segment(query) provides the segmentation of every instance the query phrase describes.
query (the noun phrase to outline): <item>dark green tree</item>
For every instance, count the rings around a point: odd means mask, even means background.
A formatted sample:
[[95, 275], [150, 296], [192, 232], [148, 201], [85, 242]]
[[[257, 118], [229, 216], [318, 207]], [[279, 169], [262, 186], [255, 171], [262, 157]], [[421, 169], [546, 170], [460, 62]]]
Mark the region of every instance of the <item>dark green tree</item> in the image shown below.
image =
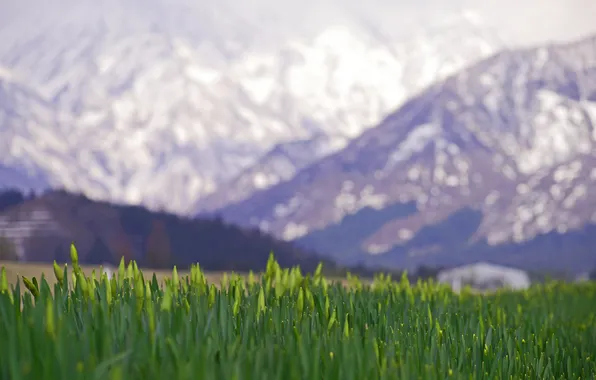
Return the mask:
[[97, 237], [94, 241], [87, 256], [87, 263], [94, 265], [101, 265], [105, 263], [114, 264], [112, 265], [119, 264], [115, 262], [114, 255], [109, 248], [104, 242], [101, 238]]
[[135, 252], [134, 247], [129, 236], [125, 232], [121, 230], [117, 234], [113, 242], [113, 252], [115, 256], [115, 262], [119, 263], [123, 257], [126, 265], [131, 261], [135, 259]]
[[155, 219], [152, 222], [151, 232], [147, 238], [146, 243], [145, 265], [150, 268], [155, 269], [169, 269], [173, 266], [172, 261], [172, 252], [166, 227], [163, 221]]
[[3, 190], [5, 191], [0, 190], [0, 212], [4, 211], [11, 207], [21, 204], [25, 201], [24, 195], [18, 190], [14, 190], [10, 189], [11, 190]]
[[16, 247], [13, 241], [4, 235], [0, 235], [0, 261], [18, 261], [19, 259]]

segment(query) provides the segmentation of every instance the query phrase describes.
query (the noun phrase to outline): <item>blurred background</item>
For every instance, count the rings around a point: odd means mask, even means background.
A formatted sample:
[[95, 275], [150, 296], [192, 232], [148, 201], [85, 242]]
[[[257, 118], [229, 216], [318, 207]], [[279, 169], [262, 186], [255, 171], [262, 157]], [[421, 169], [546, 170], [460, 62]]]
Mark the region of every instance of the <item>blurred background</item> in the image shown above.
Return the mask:
[[209, 271], [262, 269], [272, 249], [281, 265], [299, 265], [310, 271], [322, 259], [332, 273], [388, 271], [433, 276], [442, 270], [479, 263], [482, 271], [520, 269], [534, 278], [588, 279], [596, 265], [596, 60], [596, 2], [585, 0], [470, 1], [462, 0], [383, 1], [157, 0], [0, 0], [0, 261], [43, 263], [68, 260], [68, 245], [75, 240], [82, 262], [92, 265], [134, 259], [151, 268], [184, 267], [195, 261]]

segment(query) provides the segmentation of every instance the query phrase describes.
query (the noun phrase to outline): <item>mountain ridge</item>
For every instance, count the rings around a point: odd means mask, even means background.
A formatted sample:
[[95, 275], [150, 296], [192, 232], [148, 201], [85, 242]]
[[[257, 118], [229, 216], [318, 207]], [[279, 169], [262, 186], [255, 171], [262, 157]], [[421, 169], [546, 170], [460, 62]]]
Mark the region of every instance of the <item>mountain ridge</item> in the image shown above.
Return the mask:
[[[282, 43], [251, 50], [260, 39], [247, 31], [253, 28], [241, 23], [228, 28], [229, 20], [221, 18], [221, 6], [210, 2], [200, 16], [201, 23], [190, 22], [199, 9], [182, 0], [164, 8], [161, 1], [151, 1], [138, 14], [133, 12], [140, 3], [132, 1], [125, 6], [111, 0], [100, 4], [67, 2], [60, 15], [48, 9], [46, 18], [24, 9], [0, 31], [0, 67], [6, 68], [21, 84], [35, 88], [56, 115], [56, 125], [45, 125], [44, 129], [53, 132], [61, 145], [48, 150], [29, 137], [20, 140], [35, 157], [35, 162], [23, 164], [24, 157], [0, 156], [1, 164], [39, 167], [52, 186], [82, 192], [95, 199], [121, 201], [186, 214], [202, 207], [196, 204], [201, 197], [231, 188], [228, 181], [248, 170], [276, 146], [314, 138], [312, 147], [292, 164], [296, 171], [318, 157], [340, 148], [412, 94], [435, 80], [495, 51], [501, 42], [490, 33], [473, 24], [442, 25], [441, 29], [402, 40], [380, 35], [361, 22], [355, 29], [333, 24], [310, 38], [292, 38]], [[9, 121], [7, 130], [0, 131], [0, 140], [11, 144], [22, 124]], [[253, 187], [273, 183], [262, 175], [254, 178], [247, 172]], [[222, 203], [250, 195], [232, 193]], [[46, 156], [57, 157], [51, 165]]]
[[153, 212], [138, 206], [118, 205], [90, 200], [84, 196], [61, 191], [51, 191], [39, 196], [26, 196], [14, 191], [0, 192], [0, 238], [8, 239], [15, 252], [0, 251], [0, 261], [8, 259], [30, 262], [67, 262], [70, 242], [76, 242], [81, 264], [117, 264], [122, 256], [127, 260], [137, 260], [140, 264], [154, 268], [170, 268], [175, 264], [181, 269], [198, 262], [206, 270], [260, 271], [264, 269], [270, 252], [274, 252], [277, 261], [284, 267], [299, 265], [306, 271], [313, 271], [321, 260], [331, 272], [337, 267], [331, 262], [317, 256], [311, 251], [296, 248], [292, 244], [276, 240], [258, 231], [229, 225], [218, 219], [201, 219], [193, 220], [161, 212]]
[[397, 202], [415, 201], [419, 212], [408, 218], [389, 221], [360, 243], [362, 250], [376, 256], [416, 237], [419, 230], [468, 207], [482, 211], [482, 222], [471, 239], [486, 239], [489, 245], [520, 244], [554, 230], [564, 233], [596, 221], [596, 209], [590, 206], [592, 182], [596, 177], [596, 158], [594, 124], [596, 113], [596, 38], [592, 36], [577, 42], [501, 52], [463, 70], [413, 97], [378, 126], [366, 131], [339, 152], [322, 159], [298, 173], [290, 180], [257, 193], [246, 201], [216, 210], [225, 219], [238, 224], [257, 226], [287, 240], [298, 239], [309, 233], [338, 223], [346, 216], [368, 206], [380, 209]]

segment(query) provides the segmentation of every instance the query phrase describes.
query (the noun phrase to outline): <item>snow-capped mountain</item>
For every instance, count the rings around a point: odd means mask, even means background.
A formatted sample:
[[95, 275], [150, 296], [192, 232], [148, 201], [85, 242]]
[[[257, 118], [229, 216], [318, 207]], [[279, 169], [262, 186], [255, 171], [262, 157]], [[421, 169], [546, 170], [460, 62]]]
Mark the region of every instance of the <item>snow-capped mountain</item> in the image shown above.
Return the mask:
[[[410, 96], [464, 67], [492, 54], [504, 46], [497, 36], [483, 29], [473, 13], [465, 12], [460, 17], [450, 18], [448, 22], [406, 40], [393, 42], [385, 38], [373, 28], [369, 28], [365, 34], [370, 40], [356, 41], [348, 29], [339, 27], [328, 29], [314, 41], [312, 46], [301, 45], [303, 64], [293, 65], [274, 81], [286, 84], [283, 96], [289, 104], [298, 104], [291, 113], [294, 117], [284, 123], [290, 125], [301, 124], [307, 131], [302, 138], [276, 144], [257, 161], [228, 181], [215, 192], [199, 199], [197, 211], [207, 212], [247, 198], [256, 191], [264, 189], [291, 178], [301, 169], [321, 158], [345, 147], [347, 143], [367, 129], [381, 122], [383, 117], [403, 103]], [[269, 72], [280, 71], [270, 67]]]
[[[368, 130], [342, 150], [321, 160], [297, 173], [293, 178], [256, 194], [247, 200], [217, 211], [226, 219], [236, 223], [257, 225], [275, 235], [291, 240], [331, 229], [352, 216], [352, 234], [369, 229], [363, 216], [358, 224], [356, 215], [363, 210], [385, 210], [412, 202], [416, 205], [414, 212], [401, 215], [385, 215], [386, 219], [357, 242], [361, 250], [373, 254], [387, 252], [416, 240], [420, 232], [466, 209], [479, 213], [480, 218], [463, 245], [481, 242], [490, 246], [526, 243], [542, 233], [572, 231], [596, 220], [596, 36], [573, 43], [502, 52], [459, 72], [414, 97], [383, 121], [379, 126]], [[410, 246], [402, 255], [411, 257], [441, 250], [442, 241], [437, 233], [419, 245]]]
[[[0, 140], [11, 149], [0, 151], [0, 164], [8, 168], [35, 168], [51, 185], [85, 193], [90, 197], [128, 203], [138, 203], [182, 213], [195, 209], [197, 200], [222, 188], [229, 189], [221, 200], [213, 200], [214, 208], [246, 197], [255, 189], [267, 187], [321, 157], [338, 150], [408, 98], [430, 84], [500, 49], [501, 42], [467, 13], [429, 31], [401, 39], [388, 38], [365, 22], [349, 28], [334, 24], [311, 37], [292, 36], [277, 42], [266, 36], [276, 35], [275, 30], [261, 31], [259, 17], [247, 18], [243, 8], [228, 2], [207, 1], [198, 5], [186, 0], [75, 1], [61, 0], [61, 7], [29, 0], [33, 7], [20, 9], [0, 27], [0, 67], [11, 73], [12, 81], [21, 87], [35, 89], [32, 100], [21, 100], [25, 105], [0, 101], [0, 110], [9, 115], [15, 107], [30, 109], [20, 120], [5, 119], [0, 130]], [[295, 152], [287, 162], [279, 164], [279, 155], [291, 150]], [[239, 190], [237, 184], [245, 183], [248, 177], [249, 186]], [[38, 113], [48, 114], [36, 122]], [[19, 120], [28, 122], [25, 130]]]
[[[59, 115], [51, 104], [32, 89], [15, 82], [12, 77], [11, 73], [5, 70], [0, 70], [0, 137], [0, 188], [11, 187], [17, 187], [40, 190], [48, 187], [48, 181], [42, 168], [38, 163], [43, 160], [50, 164], [69, 158], [58, 154], [56, 148], [60, 149], [60, 141], [54, 135], [62, 133]], [[45, 149], [45, 156], [40, 156], [39, 151], [32, 146], [31, 141], [38, 141]]]

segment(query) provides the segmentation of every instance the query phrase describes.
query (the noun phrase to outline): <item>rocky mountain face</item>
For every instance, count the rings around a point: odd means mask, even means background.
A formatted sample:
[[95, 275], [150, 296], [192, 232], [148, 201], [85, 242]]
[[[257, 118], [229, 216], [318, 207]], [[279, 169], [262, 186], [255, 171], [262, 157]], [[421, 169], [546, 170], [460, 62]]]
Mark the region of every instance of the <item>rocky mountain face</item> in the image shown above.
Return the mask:
[[[14, 82], [8, 78], [0, 71], [0, 137], [0, 189], [5, 186], [25, 188], [36, 190], [47, 188], [49, 184], [42, 166], [37, 163], [41, 161], [63, 160], [69, 158], [64, 156], [57, 156], [56, 148], [61, 143], [51, 134], [60, 132], [61, 125], [57, 114], [49, 103], [33, 90], [23, 85]], [[34, 141], [38, 141], [44, 145], [46, 152], [42, 157], [35, 147]]]
[[[287, 125], [299, 123], [309, 130], [304, 135], [293, 140], [276, 144], [253, 164], [244, 169], [216, 191], [198, 200], [196, 210], [200, 212], [212, 211], [224, 206], [247, 198], [256, 191], [262, 190], [291, 178], [301, 169], [328, 155], [345, 147], [347, 143], [367, 129], [377, 124], [383, 117], [403, 103], [411, 96], [462, 68], [494, 53], [504, 46], [496, 36], [480, 27], [471, 14], [465, 14], [437, 28], [403, 41], [392, 41], [379, 34], [372, 28], [362, 34], [372, 40], [356, 41], [346, 29], [338, 28], [328, 29], [315, 40], [314, 46], [302, 48], [308, 52], [302, 65], [294, 65], [277, 79], [278, 83], [289, 83], [288, 94], [294, 94], [289, 102], [298, 105], [299, 118]], [[334, 58], [316, 58], [323, 41], [327, 41], [323, 50]], [[297, 89], [291, 82], [305, 88], [307, 92]], [[325, 62], [335, 62], [330, 65], [314, 64]]]
[[307, 36], [283, 34], [280, 25], [267, 24], [271, 29], [258, 28], [264, 21], [237, 3], [205, 1], [200, 6], [185, 0], [75, 1], [59, 0], [60, 7], [35, 0], [27, 0], [22, 7], [12, 4], [0, 30], [0, 145], [0, 184], [38, 188], [47, 185], [84, 193], [93, 198], [136, 204], [182, 213], [215, 209], [288, 178], [318, 158], [336, 152], [416, 92], [501, 48], [501, 42], [467, 13], [433, 29], [401, 38], [389, 37], [354, 15], [352, 28], [333, 25]]
[[[521, 265], [568, 266], [570, 270], [576, 270], [596, 259], [589, 243], [596, 214], [596, 36], [572, 43], [501, 52], [453, 75], [413, 97], [376, 127], [366, 131], [341, 150], [303, 169], [289, 180], [257, 193], [249, 199], [217, 210], [227, 221], [258, 226], [288, 240], [295, 239], [339, 258], [404, 266], [425, 263], [440, 263], [449, 255], [454, 262], [458, 256], [470, 258], [484, 253], [494, 260]], [[521, 247], [541, 247], [535, 252], [524, 252]], [[559, 253], [539, 252], [546, 247]], [[573, 252], [561, 250], [573, 246]], [[552, 260], [564, 254], [566, 259]]]

